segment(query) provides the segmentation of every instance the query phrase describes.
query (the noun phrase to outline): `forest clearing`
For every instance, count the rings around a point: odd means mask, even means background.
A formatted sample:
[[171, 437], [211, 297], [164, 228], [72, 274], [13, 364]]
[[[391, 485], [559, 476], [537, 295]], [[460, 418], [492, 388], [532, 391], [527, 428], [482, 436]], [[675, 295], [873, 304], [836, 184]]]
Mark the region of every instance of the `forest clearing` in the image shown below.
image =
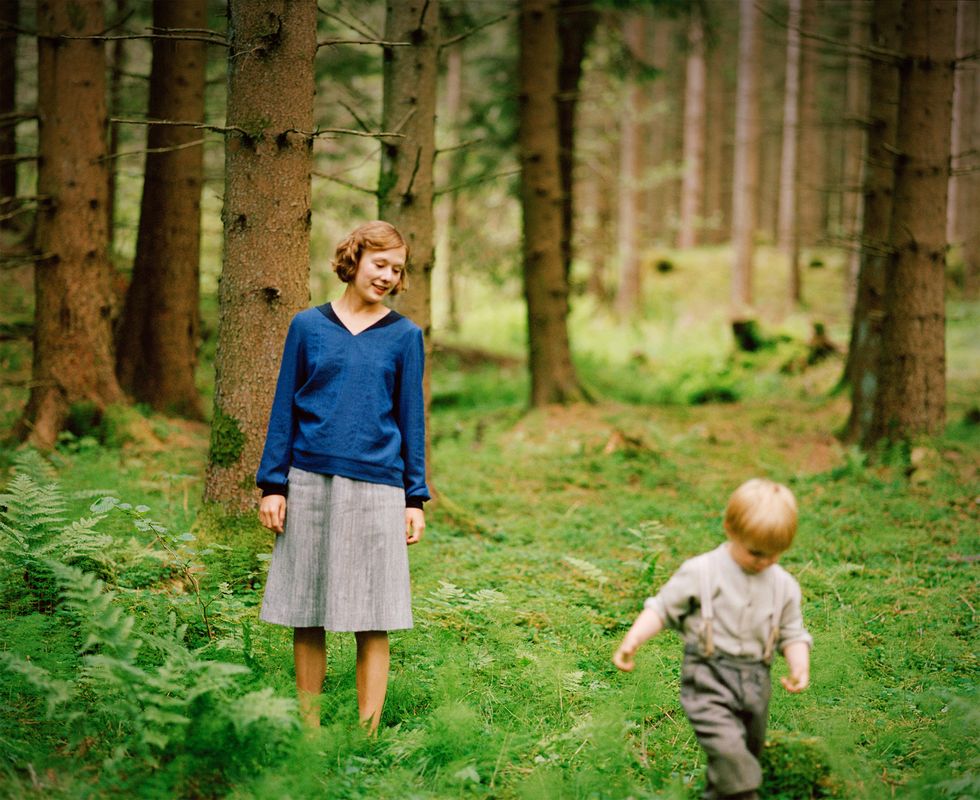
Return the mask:
[[[0, 0], [0, 798], [421, 798], [687, 800], [697, 797], [964, 800], [980, 796], [976, 572], [980, 548], [980, 3], [961, 0]], [[688, 705], [720, 694], [699, 668], [732, 670], [761, 693], [726, 716], [744, 769], [735, 777]], [[709, 575], [676, 614], [625, 645], [651, 600], [698, 555], [719, 548], [736, 578]], [[758, 476], [782, 498], [781, 518], [733, 524], [730, 497]], [[725, 613], [755, 622], [731, 633]]]

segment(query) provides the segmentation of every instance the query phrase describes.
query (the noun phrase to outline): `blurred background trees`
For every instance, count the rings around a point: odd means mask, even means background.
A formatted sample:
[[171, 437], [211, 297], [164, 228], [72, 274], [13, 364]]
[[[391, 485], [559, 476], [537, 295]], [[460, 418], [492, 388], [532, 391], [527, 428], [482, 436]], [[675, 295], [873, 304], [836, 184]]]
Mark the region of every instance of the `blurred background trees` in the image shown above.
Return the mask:
[[944, 304], [950, 295], [975, 299], [978, 291], [978, 14], [973, 0], [690, 0], [562, 0], [558, 3], [410, 2], [220, 2], [216, 0], [89, 0], [62, 20], [46, 0], [0, 0], [0, 224], [4, 273], [28, 300], [3, 307], [9, 338], [33, 345], [33, 369], [17, 371], [17, 435], [51, 447], [71, 419], [128, 399], [191, 417], [209, 416], [214, 434], [207, 496], [240, 508], [253, 501], [248, 481], [262, 436], [285, 325], [296, 310], [337, 290], [328, 262], [335, 242], [357, 221], [382, 216], [405, 228], [413, 243], [415, 289], [398, 303], [437, 343], [499, 349], [483, 321], [527, 293], [523, 340], [508, 346], [528, 353], [530, 403], [570, 402], [583, 397], [568, 320], [579, 310], [589, 318], [636, 331], [659, 312], [657, 280], [692, 252], [729, 265], [730, 293], [717, 314], [736, 335], [729, 347], [759, 349], [778, 319], [760, 316], [754, 281], [762, 268], [783, 287], [780, 315], [809, 313], [808, 277], [838, 259], [840, 323], [823, 330], [850, 347], [841, 382], [852, 394], [851, 414], [840, 435], [867, 448], [940, 430], [944, 413]]

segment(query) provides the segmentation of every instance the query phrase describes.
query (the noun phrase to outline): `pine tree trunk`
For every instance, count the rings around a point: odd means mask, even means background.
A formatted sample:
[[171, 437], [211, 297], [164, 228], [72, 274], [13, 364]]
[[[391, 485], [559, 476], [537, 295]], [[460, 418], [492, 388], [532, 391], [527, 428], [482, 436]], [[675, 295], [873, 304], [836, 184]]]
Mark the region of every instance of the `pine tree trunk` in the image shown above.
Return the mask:
[[859, 52], [867, 46], [871, 4], [865, 0], [852, 4], [849, 25], [849, 42], [856, 51], [848, 55], [846, 73], [846, 113], [844, 139], [842, 214], [843, 233], [849, 250], [849, 259], [845, 291], [848, 311], [853, 309], [856, 293], [857, 278], [860, 267], [860, 254], [859, 239], [861, 232], [863, 208], [862, 188], [863, 184], [866, 121], [868, 113], [868, 60]]
[[566, 403], [583, 399], [572, 362], [567, 327], [568, 305], [568, 285], [565, 279], [561, 251], [561, 191], [558, 162], [558, 128], [556, 100], [558, 59], [555, 12], [549, 0], [520, 0], [519, 127], [518, 140], [521, 168], [521, 194], [524, 228], [523, 234], [524, 284], [528, 318], [529, 364], [531, 383], [531, 404], [536, 407], [552, 403]]
[[[851, 388], [851, 409], [842, 437], [845, 442], [859, 442], [866, 438], [872, 418], [879, 377], [884, 296], [891, 250], [890, 236], [895, 170], [899, 92], [898, 64], [886, 59], [871, 60], [869, 75], [869, 123], [864, 181], [860, 262], [848, 353], [843, 379]], [[886, 51], [899, 52], [902, 45], [902, 0], [874, 0], [871, 28], [871, 44]]]
[[[122, 73], [125, 69], [126, 61], [126, 39], [120, 38], [111, 42], [109, 49], [109, 64], [108, 111], [110, 119], [122, 116]], [[117, 186], [118, 161], [114, 157], [108, 163], [108, 195], [107, 208], [109, 252], [114, 252], [115, 236], [115, 217]], [[120, 124], [110, 121], [108, 151], [111, 156], [119, 151]], [[114, 7], [115, 18], [121, 20], [127, 17], [127, 0], [115, 0]]]
[[576, 157], [575, 137], [576, 129], [576, 116], [583, 59], [599, 17], [594, 9], [575, 0], [560, 0], [558, 14], [559, 53], [557, 109], [559, 138], [559, 163], [562, 197], [562, 231], [561, 252], [566, 281], [570, 278], [573, 254], [573, 237], [575, 214], [574, 172]]
[[105, 54], [103, 42], [57, 38], [101, 34], [104, 26], [102, 0], [80, 0], [71, 6], [52, 0], [43, 0], [37, 4], [39, 148], [38, 194], [49, 199], [39, 208], [35, 244], [39, 257], [35, 270], [35, 327], [32, 390], [16, 434], [36, 447], [52, 448], [73, 404], [88, 403], [98, 410], [123, 399], [113, 368], [110, 322], [111, 300], [107, 229]]
[[[117, 373], [121, 386], [135, 399], [148, 404], [155, 409], [195, 419], [204, 419], [204, 409], [195, 381], [199, 332], [200, 201], [203, 177], [203, 145], [192, 145], [202, 134], [192, 128], [160, 125], [149, 128], [141, 209], [133, 273], [117, 335]], [[152, 119], [203, 122], [206, 56], [205, 42], [154, 40], [148, 116]], [[206, 0], [153, 0], [153, 24], [155, 29], [206, 28]]]
[[732, 160], [735, 117], [731, 112], [734, 102], [734, 89], [729, 76], [735, 72], [732, 54], [737, 48], [731, 31], [738, 26], [730, 17], [739, 8], [726, 2], [709, 6], [714, 15], [709, 42], [707, 80], [707, 119], [711, 121], [706, 127], [705, 180], [705, 209], [708, 225], [704, 238], [708, 243], [719, 244], [731, 240], [731, 181], [733, 170]]
[[797, 224], [797, 213], [799, 118], [800, 66], [801, 56], [800, 30], [801, 0], [789, 0], [787, 27], [786, 72], [784, 96], [783, 126], [781, 156], [779, 206], [777, 243], [787, 260], [791, 300], [795, 299], [793, 293], [794, 282], [798, 286], [799, 256], [799, 242]]
[[[16, 112], [16, 76], [17, 33], [15, 29], [19, 21], [19, 0], [0, 0], [0, 116]], [[0, 123], [0, 228], [15, 228], [16, 223], [12, 213], [16, 207], [17, 185], [17, 166], [14, 160], [4, 161], [2, 156], [13, 156], [16, 152], [16, 125], [12, 123]]]
[[[799, 171], [797, 207], [797, 224], [801, 248], [812, 248], [820, 239], [824, 205], [823, 186], [825, 178], [825, 155], [818, 97], [820, 56], [817, 42], [810, 38], [804, 38], [801, 44], [800, 89], [800, 120], [798, 154], [798, 163], [806, 166]], [[801, 27], [804, 32], [818, 31], [817, 0], [801, 0]], [[797, 303], [801, 301], [803, 293], [800, 267], [798, 263], [791, 275], [790, 296]]]
[[862, 445], [869, 448], [881, 440], [907, 440], [918, 434], [936, 434], [942, 429], [945, 417], [945, 316], [944, 309], [947, 191], [949, 174], [951, 111], [955, 57], [955, 5], [944, 0], [916, 0], [905, 6], [898, 118], [894, 198], [890, 231], [894, 253], [885, 294], [880, 380], [868, 434]]
[[758, 144], [758, 93], [757, 89], [758, 39], [758, 11], [753, 0], [740, 0], [739, 56], [737, 94], [735, 112], [736, 123], [732, 204], [732, 227], [734, 258], [732, 273], [731, 305], [733, 319], [738, 320], [749, 316], [753, 300], [753, 279], [754, 238], [757, 221], [758, 168], [759, 161]]
[[641, 174], [646, 166], [643, 157], [645, 143], [641, 130], [646, 88], [639, 83], [636, 61], [642, 54], [644, 26], [642, 15], [634, 12], [626, 15], [623, 21], [623, 37], [631, 56], [623, 86], [624, 99], [620, 124], [619, 188], [617, 231], [617, 244], [619, 275], [615, 304], [617, 312], [625, 318], [635, 318], [641, 307], [643, 287], [639, 250], [640, 230], [640, 210], [642, 187]]
[[230, 34], [227, 123], [244, 131], [228, 133], [225, 146], [224, 261], [219, 290], [219, 320], [214, 409], [205, 498], [230, 510], [246, 511], [255, 505], [254, 473], [260, 458], [285, 336], [291, 318], [309, 304], [309, 249], [311, 218], [311, 165], [314, 87], [313, 63], [316, 52], [316, 0], [230, 0], [229, 9]]
[[681, 248], [695, 247], [698, 242], [698, 232], [701, 224], [702, 202], [704, 186], [706, 86], [706, 72], [704, 28], [700, 7], [695, 5], [690, 8], [687, 34], [688, 48], [686, 68], [683, 146], [683, 173], [677, 246]]
[[452, 189], [462, 178], [465, 155], [465, 148], [460, 147], [461, 115], [463, 87], [463, 55], [465, 42], [460, 42], [448, 48], [446, 55], [444, 108], [438, 117], [451, 132], [447, 137], [446, 148], [453, 148], [437, 160], [437, 165], [441, 163], [441, 181], [448, 189], [435, 205], [436, 217], [437, 239], [435, 260], [437, 272], [441, 272], [446, 299], [447, 329], [457, 333], [460, 327], [458, 300], [457, 234], [460, 230], [461, 214], [460, 191]]
[[957, 68], [955, 76], [951, 151], [953, 172], [949, 185], [949, 207], [947, 236], [951, 244], [959, 245], [963, 268], [963, 293], [967, 299], [976, 299], [980, 294], [980, 227], [977, 223], [977, 214], [980, 207], [980, 68], [975, 55], [980, 45], [980, 6], [972, 0], [957, 0]]
[[427, 360], [423, 382], [426, 412], [426, 452], [431, 450], [431, 427], [428, 423], [431, 398], [431, 276], [434, 263], [433, 175], [435, 147], [435, 119], [438, 66], [438, 0], [388, 0], [386, 6], [385, 41], [412, 42], [410, 47], [385, 48], [383, 68], [384, 91], [382, 129], [401, 132], [405, 137], [383, 140], [378, 196], [379, 217], [394, 225], [408, 240], [411, 252], [409, 289], [396, 297], [394, 306], [423, 329]]

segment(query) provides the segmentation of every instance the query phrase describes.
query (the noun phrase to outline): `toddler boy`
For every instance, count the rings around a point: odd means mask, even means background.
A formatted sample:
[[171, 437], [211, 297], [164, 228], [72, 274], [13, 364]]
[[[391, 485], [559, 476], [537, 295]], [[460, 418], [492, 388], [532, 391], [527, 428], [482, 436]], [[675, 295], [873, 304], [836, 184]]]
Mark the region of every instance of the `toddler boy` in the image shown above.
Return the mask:
[[792, 542], [797, 528], [797, 505], [789, 488], [765, 479], [752, 479], [738, 488], [728, 501], [724, 523], [727, 541], [715, 549], [685, 561], [655, 597], [649, 598], [612, 658], [619, 670], [632, 671], [636, 649], [667, 626], [678, 630], [684, 639], [685, 653], [681, 674], [681, 703], [707, 756], [707, 786], [703, 798], [755, 799], [762, 779], [758, 758], [764, 742], [770, 693], [770, 663], [774, 650], [782, 651], [791, 673], [781, 681], [788, 692], [801, 692], [809, 685], [809, 653], [813, 640], [802, 625], [800, 588], [796, 580], [775, 563]]

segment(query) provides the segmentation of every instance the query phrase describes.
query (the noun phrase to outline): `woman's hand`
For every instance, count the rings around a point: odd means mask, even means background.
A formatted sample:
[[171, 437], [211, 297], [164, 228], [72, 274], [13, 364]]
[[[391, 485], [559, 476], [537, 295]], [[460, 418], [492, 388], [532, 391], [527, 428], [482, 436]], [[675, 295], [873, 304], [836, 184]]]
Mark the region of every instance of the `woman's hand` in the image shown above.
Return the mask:
[[286, 497], [281, 495], [267, 495], [261, 499], [259, 510], [259, 520], [262, 525], [278, 534], [282, 534], [284, 530], [284, 524], [286, 512]]
[[425, 527], [425, 523], [424, 510], [417, 508], [405, 508], [405, 524], [406, 544], [411, 545], [418, 542], [422, 537]]

